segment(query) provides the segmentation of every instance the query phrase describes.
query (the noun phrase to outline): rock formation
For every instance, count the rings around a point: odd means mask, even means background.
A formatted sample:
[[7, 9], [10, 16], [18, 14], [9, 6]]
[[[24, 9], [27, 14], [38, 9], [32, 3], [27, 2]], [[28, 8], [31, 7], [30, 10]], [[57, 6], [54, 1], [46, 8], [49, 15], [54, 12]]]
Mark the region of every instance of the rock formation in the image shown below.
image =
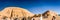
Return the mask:
[[0, 12], [0, 16], [1, 18], [0, 19], [4, 18], [2, 17], [12, 18], [14, 20], [16, 18], [20, 18], [18, 19], [25, 17], [29, 17], [30, 15], [30, 17], [34, 15], [35, 14], [33, 14], [27, 10], [22, 8], [14, 7], [8, 7], [6, 8]]
[[1, 11], [0, 12], [0, 20], [32, 20], [33, 17], [33, 20], [40, 20], [40, 17], [44, 17], [42, 18], [46, 20], [45, 18], [47, 18], [47, 20], [52, 20], [52, 17], [54, 20], [54, 17], [59, 16], [54, 12], [49, 10], [42, 14], [34, 14], [25, 9], [17, 7], [8, 7], [6, 8]]
[[50, 10], [49, 10], [42, 14], [43, 16], [43, 18], [48, 18], [48, 20], [52, 20], [52, 18], [58, 16], [57, 13]]

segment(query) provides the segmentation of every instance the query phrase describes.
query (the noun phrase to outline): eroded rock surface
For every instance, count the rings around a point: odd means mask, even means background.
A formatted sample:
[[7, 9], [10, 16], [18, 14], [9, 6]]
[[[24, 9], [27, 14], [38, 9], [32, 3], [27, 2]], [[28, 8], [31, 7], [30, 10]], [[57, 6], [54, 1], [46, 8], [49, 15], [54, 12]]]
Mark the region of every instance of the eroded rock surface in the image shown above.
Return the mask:
[[30, 16], [30, 17], [34, 15], [34, 14], [25, 9], [16, 7], [8, 7], [4, 9], [5, 10], [0, 11], [0, 16], [1, 18], [0, 19], [3, 19], [4, 16], [4, 20], [6, 20], [6, 18], [8, 18], [14, 20], [16, 18], [17, 19], [18, 18], [19, 19], [25, 17], [26, 17], [26, 18]]
[[0, 12], [0, 20], [40, 20], [41, 18], [39, 17], [42, 17], [42, 20], [50, 20], [55, 19], [53, 18], [59, 15], [55, 12], [49, 10], [42, 14], [34, 14], [25, 9], [17, 7], [8, 7], [6, 8], [1, 11]]
[[43, 19], [48, 20], [52, 20], [54, 18], [55, 20], [57, 15], [58, 17], [57, 13], [50, 10], [49, 10], [44, 13], [43, 14]]

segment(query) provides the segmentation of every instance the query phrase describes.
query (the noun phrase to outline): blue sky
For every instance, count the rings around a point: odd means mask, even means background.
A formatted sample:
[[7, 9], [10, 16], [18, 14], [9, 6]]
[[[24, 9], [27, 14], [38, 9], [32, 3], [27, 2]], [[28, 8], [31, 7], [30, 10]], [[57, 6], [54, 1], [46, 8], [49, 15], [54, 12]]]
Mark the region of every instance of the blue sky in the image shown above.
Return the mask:
[[43, 13], [48, 10], [51, 10], [57, 12], [59, 15], [60, 13], [60, 1], [58, 0], [0, 0], [0, 10], [2, 10], [6, 7], [13, 6], [24, 8], [35, 14], [39, 14]]

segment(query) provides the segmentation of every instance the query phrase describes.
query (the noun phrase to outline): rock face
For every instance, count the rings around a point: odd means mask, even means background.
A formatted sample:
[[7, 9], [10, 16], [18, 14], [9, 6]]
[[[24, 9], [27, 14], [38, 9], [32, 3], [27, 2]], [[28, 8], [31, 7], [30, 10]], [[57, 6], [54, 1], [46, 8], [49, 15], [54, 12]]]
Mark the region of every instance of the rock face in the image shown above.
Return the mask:
[[40, 19], [41, 15], [41, 14], [35, 14], [32, 18], [31, 20], [42, 20]]
[[[35, 14], [33, 14], [27, 10], [22, 8], [14, 7], [8, 7], [6, 8], [0, 12], [0, 18], [1, 16], [0, 20], [4, 19], [2, 20], [8, 20], [9, 19], [13, 20], [15, 19], [16, 20], [18, 17], [19, 19], [20, 20], [20, 18], [26, 17], [26, 18], [30, 16], [30, 17], [34, 15]], [[5, 18], [9, 18], [7, 19]], [[4, 17], [4, 18], [3, 19], [3, 17]]]
[[[39, 19], [43, 20], [51, 20], [55, 18], [57, 16], [59, 16], [54, 12], [49, 10], [42, 14], [34, 14], [25, 9], [17, 7], [8, 7], [4, 9], [5, 10], [0, 11], [0, 20], [41, 20]], [[41, 18], [42, 16], [42, 19]]]
[[42, 14], [48, 14], [52, 16], [57, 16], [57, 13], [50, 10], [49, 10], [44, 13]]
[[47, 20], [52, 20], [53, 16], [55, 19], [57, 15], [58, 17], [57, 13], [50, 10], [49, 10], [42, 14], [43, 16], [43, 18], [47, 18]]

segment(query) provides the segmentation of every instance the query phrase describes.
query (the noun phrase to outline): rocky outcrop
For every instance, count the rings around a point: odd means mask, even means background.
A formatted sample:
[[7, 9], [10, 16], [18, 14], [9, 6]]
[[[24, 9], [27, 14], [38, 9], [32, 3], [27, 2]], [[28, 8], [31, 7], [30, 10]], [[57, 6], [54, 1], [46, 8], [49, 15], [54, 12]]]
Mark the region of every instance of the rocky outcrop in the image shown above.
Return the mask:
[[44, 17], [45, 15], [48, 16], [58, 16], [56, 12], [49, 10], [47, 11], [44, 13], [43, 14]]
[[43, 19], [50, 20], [54, 19], [55, 20], [57, 18], [55, 17], [59, 15], [57, 13], [50, 10], [49, 10], [47, 11], [46, 12], [41, 15], [43, 15]]
[[0, 16], [1, 18], [0, 19], [4, 18], [2, 17], [13, 18], [13, 19], [18, 18], [29, 17], [30, 15], [30, 17], [34, 15], [35, 14], [33, 14], [27, 10], [22, 8], [14, 7], [8, 7], [6, 8], [0, 12]]
[[40, 20], [41, 15], [43, 19], [46, 18], [45, 20], [52, 20], [53, 16], [55, 17], [58, 16], [57, 13], [50, 10], [47, 11], [42, 14], [34, 14], [25, 9], [17, 7], [8, 7], [6, 8], [1, 11], [0, 12], [0, 20], [32, 20], [32, 19], [36, 20]]

